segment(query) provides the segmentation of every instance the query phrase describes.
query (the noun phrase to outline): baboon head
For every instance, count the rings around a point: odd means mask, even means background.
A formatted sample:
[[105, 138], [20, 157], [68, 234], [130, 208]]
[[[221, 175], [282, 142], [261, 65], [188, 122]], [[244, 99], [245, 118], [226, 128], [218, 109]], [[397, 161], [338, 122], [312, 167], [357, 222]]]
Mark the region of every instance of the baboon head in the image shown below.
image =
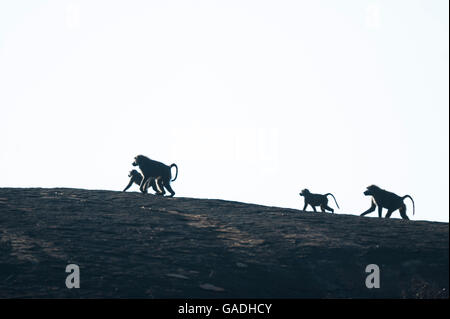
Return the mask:
[[365, 190], [364, 195], [369, 196], [374, 196], [375, 193], [379, 190], [381, 189], [378, 186], [374, 185], [370, 185], [369, 187], [368, 185], [366, 192]]
[[132, 170], [130, 171], [128, 176], [131, 177], [137, 176], [141, 174], [136, 170]]
[[308, 189], [304, 189], [298, 194], [301, 196], [306, 196], [310, 194], [310, 191]]
[[131, 164], [134, 166], [138, 166], [142, 161], [143, 156], [141, 155], [139, 155], [134, 158], [134, 162]]

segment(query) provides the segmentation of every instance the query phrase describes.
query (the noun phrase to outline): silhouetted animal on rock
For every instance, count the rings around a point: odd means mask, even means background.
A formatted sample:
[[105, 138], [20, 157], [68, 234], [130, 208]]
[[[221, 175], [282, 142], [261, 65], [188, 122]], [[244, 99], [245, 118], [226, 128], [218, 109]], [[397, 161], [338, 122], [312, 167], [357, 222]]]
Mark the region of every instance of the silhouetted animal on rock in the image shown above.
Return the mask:
[[[176, 180], [178, 173], [178, 168], [176, 164], [172, 164], [168, 166], [160, 162], [152, 160], [142, 155], [136, 156], [132, 165], [135, 166], [139, 166], [140, 169], [143, 175], [143, 180], [141, 181], [140, 188], [142, 192], [145, 189], [147, 181], [151, 183], [151, 179], [156, 179], [158, 184], [161, 188], [161, 192], [164, 196], [165, 192], [164, 187], [171, 193], [170, 197], [174, 197], [175, 193], [171, 187], [170, 182]], [[172, 180], [171, 170], [172, 166], [176, 168], [176, 174], [174, 179]], [[161, 182], [158, 181], [161, 180]]]
[[327, 196], [331, 195], [333, 198], [338, 208], [339, 208], [339, 206], [333, 194], [329, 193], [323, 195], [321, 194], [315, 194], [311, 193], [308, 189], [303, 189], [299, 194], [299, 195], [304, 197], [305, 203], [303, 210], [305, 211], [308, 205], [309, 205], [313, 208], [314, 212], [317, 212], [315, 207], [320, 206], [322, 212], [324, 212], [328, 210], [334, 213], [334, 209], [328, 206], [328, 198]]
[[400, 214], [403, 219], [410, 220], [406, 214], [406, 206], [403, 199], [410, 198], [413, 204], [413, 216], [415, 213], [415, 207], [413, 199], [410, 195], [406, 195], [402, 197], [399, 196], [394, 193], [386, 191], [375, 185], [367, 186], [367, 190], [363, 194], [367, 196], [372, 196], [372, 205], [368, 210], [361, 214], [362, 217], [374, 211], [378, 205], [378, 212], [379, 218], [382, 218], [382, 209], [387, 207], [388, 211], [385, 218], [389, 218], [395, 210], [399, 210]]
[[[128, 184], [123, 191], [124, 192], [128, 190], [133, 184], [134, 183], [140, 186], [142, 182], [143, 178], [143, 176], [136, 170], [131, 170], [129, 174], [130, 180]], [[157, 188], [156, 183], [157, 179], [151, 179], [151, 181], [144, 186], [143, 191], [141, 189], [141, 192], [146, 193], [150, 185], [152, 187], [154, 191], [158, 194], [162, 194], [160, 190]], [[162, 185], [158, 184], [159, 188], [162, 188]]]

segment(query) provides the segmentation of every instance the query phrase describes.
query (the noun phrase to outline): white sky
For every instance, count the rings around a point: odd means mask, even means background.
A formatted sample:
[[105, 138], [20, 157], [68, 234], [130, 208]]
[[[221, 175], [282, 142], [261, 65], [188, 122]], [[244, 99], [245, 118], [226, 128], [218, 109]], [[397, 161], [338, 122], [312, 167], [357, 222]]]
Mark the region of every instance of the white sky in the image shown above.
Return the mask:
[[[414, 1], [410, 0], [273, 1], [249, 0], [193, 1], [0, 1], [0, 187], [71, 187], [93, 189], [123, 190], [128, 181], [127, 175], [135, 155], [142, 154], [168, 164], [175, 162], [179, 167], [179, 177], [173, 184], [176, 196], [233, 200], [285, 207], [303, 208], [303, 199], [297, 195], [305, 187], [316, 193], [334, 192], [341, 209], [337, 213], [359, 214], [370, 206], [370, 200], [362, 193], [372, 183], [401, 195], [410, 194], [416, 201], [416, 214], [412, 219], [448, 221], [449, 215], [449, 2], [445, 0]], [[412, 218], [412, 205], [407, 201], [408, 215]]]

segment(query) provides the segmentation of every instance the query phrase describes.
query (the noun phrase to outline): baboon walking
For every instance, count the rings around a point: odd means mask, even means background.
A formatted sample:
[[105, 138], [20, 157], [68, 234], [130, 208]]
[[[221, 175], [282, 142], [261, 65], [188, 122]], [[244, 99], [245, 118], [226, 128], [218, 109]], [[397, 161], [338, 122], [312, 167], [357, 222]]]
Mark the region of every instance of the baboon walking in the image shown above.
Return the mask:
[[387, 207], [388, 211], [385, 218], [390, 218], [390, 217], [394, 211], [399, 210], [400, 214], [403, 219], [410, 220], [406, 214], [406, 206], [403, 199], [410, 198], [413, 204], [413, 216], [415, 213], [415, 207], [413, 199], [410, 195], [406, 195], [402, 197], [399, 196], [394, 193], [386, 191], [375, 185], [367, 186], [367, 190], [363, 194], [367, 196], [372, 196], [372, 203], [370, 208], [360, 215], [364, 216], [374, 211], [378, 205], [378, 212], [379, 218], [382, 218], [382, 209]]
[[[152, 160], [142, 155], [136, 156], [132, 165], [135, 166], [139, 166], [143, 176], [140, 186], [141, 192], [145, 188], [147, 183], [151, 183], [151, 179], [156, 179], [158, 184], [161, 189], [161, 194], [164, 195], [165, 193], [164, 187], [171, 193], [170, 197], [174, 197], [175, 193], [171, 187], [170, 182], [176, 180], [178, 173], [178, 168], [176, 164], [172, 164], [168, 166], [160, 162]], [[172, 178], [171, 171], [172, 166], [176, 168], [176, 174], [173, 180]]]
[[[130, 180], [128, 184], [122, 192], [126, 192], [133, 184], [134, 183], [140, 186], [142, 182], [143, 177], [142, 176], [137, 170], [131, 170], [129, 174]], [[153, 179], [149, 180], [150, 182], [145, 184], [142, 191], [141, 189], [142, 194], [143, 193], [147, 193], [149, 187], [151, 186], [156, 193], [157, 194], [162, 194], [160, 190], [157, 188], [156, 184], [157, 180], [158, 182], [161, 180]], [[158, 183], [159, 188], [161, 189], [162, 187], [161, 183]]]
[[305, 203], [303, 210], [304, 212], [309, 204], [313, 208], [314, 212], [318, 212], [316, 210], [316, 206], [320, 206], [322, 212], [324, 212], [328, 210], [334, 213], [334, 209], [328, 206], [328, 198], [327, 196], [331, 195], [333, 198], [338, 208], [339, 208], [339, 206], [333, 194], [329, 193], [323, 195], [321, 194], [315, 194], [311, 193], [308, 189], [303, 189], [299, 194], [299, 195], [304, 197]]

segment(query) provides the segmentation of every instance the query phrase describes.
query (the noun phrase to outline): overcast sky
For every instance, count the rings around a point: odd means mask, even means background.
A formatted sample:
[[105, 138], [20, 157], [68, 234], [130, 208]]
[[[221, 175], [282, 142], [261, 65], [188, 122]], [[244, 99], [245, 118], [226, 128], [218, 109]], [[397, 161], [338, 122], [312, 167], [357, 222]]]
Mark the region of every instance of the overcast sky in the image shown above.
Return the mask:
[[417, 220], [449, 221], [449, 2], [445, 0], [377, 0], [232, 1], [33, 1], [0, 1], [0, 187], [69, 187], [93, 189], [122, 190], [126, 185], [134, 156], [141, 154], [168, 164], [177, 163], [179, 176], [172, 186], [179, 197], [215, 198], [302, 209], [304, 200], [297, 195], [303, 187], [317, 193], [333, 192], [341, 208], [337, 213], [359, 214], [370, 207], [370, 200], [362, 193], [372, 183], [401, 195], [410, 194], [416, 201], [416, 215], [412, 217], [412, 204], [407, 200], [409, 216]]

